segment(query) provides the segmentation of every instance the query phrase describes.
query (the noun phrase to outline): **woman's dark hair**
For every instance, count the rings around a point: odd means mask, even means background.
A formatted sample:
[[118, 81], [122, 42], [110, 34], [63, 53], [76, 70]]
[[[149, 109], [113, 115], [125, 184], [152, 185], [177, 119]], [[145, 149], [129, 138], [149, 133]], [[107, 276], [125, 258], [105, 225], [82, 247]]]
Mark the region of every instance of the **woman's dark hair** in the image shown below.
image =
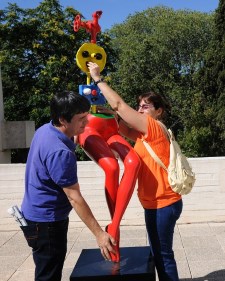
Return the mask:
[[61, 125], [59, 120], [60, 118], [64, 118], [69, 123], [75, 114], [79, 114], [87, 112], [90, 110], [90, 104], [88, 100], [84, 97], [83, 96], [71, 91], [63, 91], [54, 95], [50, 103], [50, 108], [51, 118], [54, 125], [59, 126]]
[[146, 93], [139, 95], [139, 96], [137, 100], [138, 104], [139, 104], [141, 100], [143, 100], [148, 104], [153, 104], [155, 109], [157, 110], [157, 109], [161, 108], [162, 110], [161, 118], [163, 119], [165, 116], [166, 112], [170, 111], [170, 106], [167, 100], [161, 95], [152, 91]]

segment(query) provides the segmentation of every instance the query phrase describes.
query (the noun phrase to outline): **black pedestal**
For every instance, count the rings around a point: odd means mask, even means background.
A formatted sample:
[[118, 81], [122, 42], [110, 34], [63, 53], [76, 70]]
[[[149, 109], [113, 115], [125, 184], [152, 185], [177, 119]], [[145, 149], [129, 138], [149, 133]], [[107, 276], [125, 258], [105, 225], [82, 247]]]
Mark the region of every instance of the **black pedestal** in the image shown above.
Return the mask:
[[119, 263], [109, 262], [111, 261], [105, 261], [102, 256], [99, 249], [86, 249], [82, 250], [81, 254], [76, 264], [70, 277], [70, 281], [92, 280], [93, 281], [105, 280], [106, 281], [112, 280], [135, 281], [139, 280], [146, 281], [155, 281], [155, 271], [154, 262], [152, 257], [150, 257], [150, 251], [149, 247], [126, 247], [120, 249], [121, 254], [121, 258]]

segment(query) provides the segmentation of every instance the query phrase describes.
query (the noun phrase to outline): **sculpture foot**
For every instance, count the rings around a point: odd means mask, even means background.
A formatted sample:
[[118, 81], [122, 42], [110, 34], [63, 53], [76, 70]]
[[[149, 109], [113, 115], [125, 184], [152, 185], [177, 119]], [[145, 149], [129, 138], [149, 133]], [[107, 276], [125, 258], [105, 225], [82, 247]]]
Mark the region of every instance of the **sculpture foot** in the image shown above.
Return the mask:
[[115, 245], [117, 246], [112, 246], [115, 252], [115, 254], [110, 252], [110, 255], [112, 262], [119, 262], [120, 260], [120, 252], [119, 247], [120, 235], [118, 230], [118, 235], [117, 233], [116, 238], [114, 234], [111, 233], [113, 232], [111, 228], [112, 228], [112, 224], [108, 224], [110, 225], [106, 226], [106, 232], [107, 232], [115, 239], [117, 244]]

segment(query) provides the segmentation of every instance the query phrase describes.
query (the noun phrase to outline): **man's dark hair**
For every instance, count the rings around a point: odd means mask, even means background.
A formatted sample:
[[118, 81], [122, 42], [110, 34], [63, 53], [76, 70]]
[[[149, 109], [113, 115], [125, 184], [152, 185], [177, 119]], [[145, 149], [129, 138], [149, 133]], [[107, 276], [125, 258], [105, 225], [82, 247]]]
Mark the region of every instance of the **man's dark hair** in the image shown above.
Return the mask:
[[60, 118], [64, 118], [69, 123], [75, 114], [79, 114], [87, 112], [90, 110], [90, 104], [88, 100], [84, 97], [72, 91], [64, 91], [54, 95], [50, 103], [50, 108], [51, 118], [54, 125], [59, 126], [61, 125], [59, 120]]

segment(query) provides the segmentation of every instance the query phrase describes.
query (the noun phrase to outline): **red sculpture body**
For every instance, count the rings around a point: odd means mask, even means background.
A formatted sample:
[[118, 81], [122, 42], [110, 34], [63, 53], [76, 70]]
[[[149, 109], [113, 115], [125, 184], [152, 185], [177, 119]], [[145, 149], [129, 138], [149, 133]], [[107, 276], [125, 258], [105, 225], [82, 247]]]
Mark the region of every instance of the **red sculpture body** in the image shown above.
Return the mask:
[[[140, 164], [140, 159], [129, 143], [118, 133], [118, 124], [114, 116], [93, 112], [88, 115], [88, 123], [83, 134], [78, 136], [78, 142], [89, 156], [92, 159], [104, 170], [105, 176], [105, 191], [106, 199], [112, 221], [106, 228], [107, 232], [115, 238], [117, 242], [117, 246], [115, 247], [116, 253], [115, 255], [111, 254], [112, 261], [116, 262], [120, 262], [120, 252], [119, 250], [120, 234], [119, 226], [124, 213], [132, 195], [134, 190]], [[96, 62], [100, 66], [104, 67], [105, 61], [104, 53], [99, 48], [99, 54], [101, 53], [102, 58], [98, 59], [99, 56], [96, 56], [96, 47], [98, 51], [98, 45], [93, 46], [92, 42], [96, 41], [96, 35], [99, 29], [98, 20], [102, 11], [98, 11], [93, 14], [93, 22], [89, 22], [84, 25], [80, 24], [77, 15], [75, 19], [76, 27], [75, 31], [78, 31], [78, 26], [84, 26], [91, 33], [92, 39], [89, 45], [87, 43], [82, 46], [78, 52], [76, 57], [78, 66], [88, 75], [86, 65], [88, 61]], [[95, 85], [87, 83], [87, 85], [79, 85], [79, 93], [86, 96], [88, 98], [92, 105], [104, 105], [105, 100], [99, 89]], [[120, 180], [120, 169], [117, 157], [118, 157], [122, 160], [124, 167], [124, 172]]]

